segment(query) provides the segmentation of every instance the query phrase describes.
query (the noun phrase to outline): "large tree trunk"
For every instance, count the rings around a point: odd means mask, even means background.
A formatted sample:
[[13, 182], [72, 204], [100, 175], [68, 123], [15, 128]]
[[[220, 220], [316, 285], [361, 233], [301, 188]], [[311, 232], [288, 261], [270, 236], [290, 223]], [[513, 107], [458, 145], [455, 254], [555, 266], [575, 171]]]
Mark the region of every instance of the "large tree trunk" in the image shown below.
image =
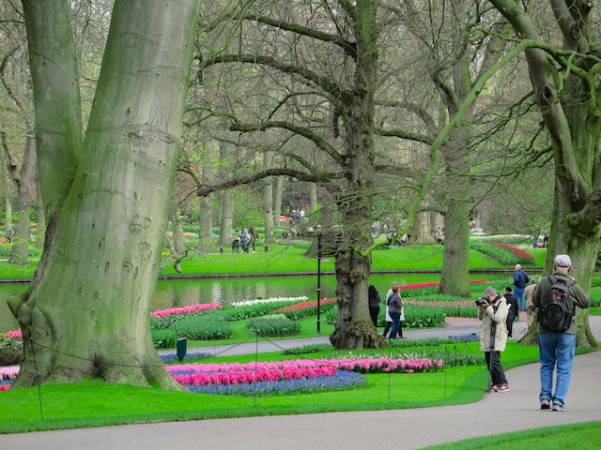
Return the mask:
[[[269, 177], [264, 180], [265, 183], [263, 195], [264, 211], [264, 224], [265, 244], [266, 248], [273, 243], [274, 239], [273, 225], [273, 177]], [[265, 169], [270, 169], [272, 166], [272, 156], [271, 152], [266, 152], [264, 155], [264, 161]]]
[[280, 217], [282, 213], [282, 197], [283, 191], [284, 177], [279, 175], [276, 179], [276, 185], [274, 195], [274, 199], [273, 220], [274, 226], [278, 226], [280, 223]]
[[169, 213], [169, 219], [171, 227], [172, 235], [172, 239], [170, 242], [170, 249], [172, 254], [175, 255], [180, 256], [185, 254], [186, 250], [184, 243], [184, 239], [182, 226], [180, 218], [180, 210], [177, 204], [177, 199], [172, 197]]
[[443, 264], [441, 274], [441, 281], [439, 292], [443, 294], [454, 295], [464, 297], [470, 297], [469, 282], [469, 228], [468, 219], [470, 208], [466, 198], [469, 192], [464, 189], [463, 192], [456, 192], [457, 197], [449, 198], [448, 209], [445, 218], [444, 234], [445, 238], [443, 260]]
[[[49, 217], [46, 248], [30, 289], [20, 301], [10, 304], [22, 327], [24, 336], [24, 358], [15, 387], [30, 386], [41, 382], [54, 383], [74, 382], [92, 376], [111, 382], [148, 386], [152, 384], [175, 389], [180, 388], [164, 369], [150, 338], [149, 303], [154, 289], [181, 132], [183, 109], [198, 11], [199, 0], [168, 2], [153, 0], [116, 0], [99, 81], [80, 163], [68, 195], [62, 204], [59, 194], [53, 198], [63, 206]], [[62, 10], [54, 8], [57, 3], [25, 1], [29, 38], [33, 33], [48, 32], [43, 43], [55, 45], [56, 37], [68, 26], [69, 8], [61, 1]], [[52, 58], [52, 49], [30, 47], [30, 53], [41, 49], [41, 54]], [[53, 130], [38, 130], [38, 140]], [[36, 63], [32, 57], [32, 73]]]
[[318, 203], [317, 188], [317, 184], [315, 183], [309, 183], [309, 188], [310, 198], [309, 209], [308, 214], [314, 213], [317, 209]]
[[[435, 242], [433, 237], [430, 219], [430, 212], [426, 211], [423, 211], [416, 214], [415, 220], [411, 229], [409, 243], [421, 245], [425, 244], [432, 244]], [[425, 210], [428, 206], [427, 200], [424, 200], [420, 206], [421, 209]]]
[[229, 190], [219, 193], [221, 208], [220, 214], [221, 218], [220, 235], [220, 248], [226, 248], [231, 246], [232, 235], [233, 231], [233, 212], [234, 208], [233, 191]]
[[348, 99], [343, 116], [347, 150], [345, 168], [347, 185], [337, 198], [337, 203], [342, 219], [343, 227], [341, 245], [337, 254], [335, 266], [337, 283], [336, 291], [337, 295], [338, 315], [334, 331], [330, 337], [331, 343], [338, 349], [352, 348], [361, 349], [365, 347], [382, 348], [386, 345], [384, 338], [378, 333], [370, 319], [367, 292], [371, 261], [371, 255], [362, 253], [372, 244], [371, 230], [372, 206], [371, 197], [363, 193], [372, 191], [375, 155], [374, 148], [374, 94], [377, 83], [377, 65], [378, 57], [377, 46], [376, 7], [373, 1], [357, 2], [355, 30], [357, 42], [357, 58], [355, 77], [354, 95]]
[[200, 210], [199, 225], [199, 248], [205, 251], [209, 251], [214, 248], [213, 235], [213, 202], [214, 194], [211, 193], [199, 199]]
[[25, 151], [18, 181], [17, 198], [15, 204], [14, 217], [15, 221], [14, 228], [13, 244], [9, 263], [17, 265], [26, 265], [29, 263], [28, 254], [30, 238], [30, 216], [33, 199], [33, 186], [35, 178], [35, 166], [36, 162], [35, 145], [33, 137], [27, 136]]
[[43, 249], [46, 229], [45, 211], [43, 207], [43, 200], [41, 196], [41, 190], [39, 187], [39, 183], [37, 183], [36, 196], [36, 216], [37, 220], [36, 222], [37, 226], [36, 235], [35, 248], [41, 250]]
[[[552, 260], [557, 253], [569, 253], [574, 263], [574, 274], [583, 289], [588, 292], [597, 254], [601, 232], [601, 160], [601, 120], [598, 107], [599, 85], [597, 42], [591, 42], [593, 22], [589, 22], [592, 2], [569, 2], [557, 0], [549, 3], [556, 18], [557, 29], [563, 34], [563, 46], [554, 48], [555, 52], [547, 52], [537, 48], [526, 48], [525, 53], [536, 102], [551, 137], [555, 167], [555, 196], [549, 247], [547, 252], [546, 271], [552, 270]], [[522, 6], [510, 0], [491, 0], [492, 4], [504, 15], [518, 36], [537, 41], [542, 41], [536, 25]], [[581, 311], [577, 318], [579, 326], [577, 343], [578, 347], [588, 347], [597, 345], [590, 329], [587, 311]], [[564, 78], [557, 76], [557, 65], [549, 58], [561, 53], [564, 61], [569, 61], [568, 71]]]

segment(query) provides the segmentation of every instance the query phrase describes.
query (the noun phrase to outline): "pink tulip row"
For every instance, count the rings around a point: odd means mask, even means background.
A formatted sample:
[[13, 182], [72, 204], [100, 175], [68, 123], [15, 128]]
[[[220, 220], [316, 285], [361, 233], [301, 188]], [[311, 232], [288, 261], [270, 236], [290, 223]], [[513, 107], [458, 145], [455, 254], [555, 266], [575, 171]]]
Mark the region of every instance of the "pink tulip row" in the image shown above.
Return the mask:
[[21, 368], [17, 365], [14, 366], [0, 367], [0, 380], [13, 379], [18, 375], [20, 369]]
[[199, 372], [191, 374], [172, 374], [172, 377], [179, 383], [183, 385], [223, 385], [261, 382], [266, 381], [274, 381], [298, 379], [308, 379], [323, 376], [331, 376], [335, 374], [336, 370], [334, 367], [302, 368], [289, 368], [277, 370], [242, 371], [234, 372], [213, 372], [209, 373]]
[[9, 338], [22, 339], [22, 332], [19, 328], [18, 330], [10, 331], [4, 334], [3, 337], [5, 338]]
[[418, 371], [442, 368], [443, 363], [440, 359], [435, 361], [425, 358], [402, 359], [380, 358], [372, 358], [354, 359], [347, 358], [343, 359], [319, 360], [295, 360], [272, 362], [231, 363], [213, 364], [200, 364], [169, 365], [165, 368], [170, 372], [180, 371], [201, 372], [207, 373], [214, 372], [244, 372], [295, 369], [303, 369], [323, 367], [331, 367], [337, 369], [363, 372], [368, 371], [390, 372], [397, 371]]
[[176, 308], [171, 308], [163, 310], [158, 310], [151, 313], [152, 316], [159, 317], [164, 317], [175, 314], [188, 314], [193, 313], [204, 310], [211, 309], [217, 309], [221, 308], [221, 305], [211, 304], [197, 304], [188, 306]]

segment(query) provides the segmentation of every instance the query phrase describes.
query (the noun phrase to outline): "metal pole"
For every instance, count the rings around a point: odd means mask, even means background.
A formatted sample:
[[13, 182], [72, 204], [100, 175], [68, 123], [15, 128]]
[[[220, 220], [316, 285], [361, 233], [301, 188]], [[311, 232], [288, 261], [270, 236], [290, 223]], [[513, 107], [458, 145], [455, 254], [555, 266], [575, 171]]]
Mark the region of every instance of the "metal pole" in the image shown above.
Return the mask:
[[318, 232], [317, 235], [317, 333], [319, 334], [321, 333], [320, 324], [320, 311], [321, 289], [321, 259], [322, 255], [321, 240], [321, 232]]

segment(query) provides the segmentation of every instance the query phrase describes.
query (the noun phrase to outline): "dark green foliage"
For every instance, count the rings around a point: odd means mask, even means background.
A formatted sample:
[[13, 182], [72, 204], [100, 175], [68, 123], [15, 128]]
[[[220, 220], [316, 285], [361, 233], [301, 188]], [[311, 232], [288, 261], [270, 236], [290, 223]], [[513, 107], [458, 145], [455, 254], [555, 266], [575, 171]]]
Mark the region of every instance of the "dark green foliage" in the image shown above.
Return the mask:
[[300, 324], [282, 315], [278, 314], [276, 315], [250, 319], [247, 324], [247, 328], [251, 331], [261, 336], [272, 337], [296, 335], [300, 333]]
[[253, 317], [257, 317], [272, 313], [277, 309], [291, 305], [291, 301], [284, 301], [280, 302], [268, 302], [245, 306], [226, 306], [222, 311], [230, 315], [229, 320], [233, 321], [247, 319]]
[[210, 316], [214, 318], [214, 320], [222, 320], [226, 321], [235, 320], [228, 313], [221, 310], [208, 309], [192, 313], [178, 314], [174, 314], [164, 317], [159, 317], [151, 316], [151, 329], [166, 329], [171, 327], [171, 325], [178, 321], [192, 317]]
[[224, 319], [225, 315], [209, 314], [205, 315], [192, 315], [184, 318], [173, 323], [170, 327], [176, 334], [177, 338], [184, 337], [196, 340], [207, 340], [228, 339], [234, 334], [230, 324]]
[[297, 347], [284, 350], [283, 353], [287, 355], [298, 355], [315, 353], [323, 351], [327, 351], [332, 350], [333, 346], [330, 344], [311, 344], [300, 347]]
[[11, 338], [4, 338], [0, 337], [0, 366], [5, 365], [10, 365], [17, 364], [21, 361], [22, 357], [23, 347], [21, 339]]
[[175, 331], [171, 330], [166, 330], [160, 329], [158, 330], [154, 329], [151, 330], [153, 343], [155, 348], [171, 348], [175, 347], [177, 338]]

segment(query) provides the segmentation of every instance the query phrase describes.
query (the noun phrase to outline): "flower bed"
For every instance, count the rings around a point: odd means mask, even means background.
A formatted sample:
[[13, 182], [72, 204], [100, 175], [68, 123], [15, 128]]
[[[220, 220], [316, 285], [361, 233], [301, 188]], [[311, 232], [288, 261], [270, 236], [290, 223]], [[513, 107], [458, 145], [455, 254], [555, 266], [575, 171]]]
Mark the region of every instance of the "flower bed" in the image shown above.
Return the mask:
[[470, 242], [470, 248], [485, 254], [495, 259], [504, 265], [523, 264], [534, 264], [535, 261], [532, 255], [516, 247], [499, 242], [488, 241], [490, 242]]
[[[282, 307], [274, 311], [274, 313], [280, 313], [284, 314], [289, 318], [293, 320], [297, 320], [317, 313], [317, 300], [313, 301], [304, 302], [293, 305]], [[336, 298], [332, 298], [330, 299], [324, 299], [320, 300], [320, 312], [326, 312], [335, 306]]]
[[166, 317], [171, 315], [190, 314], [202, 311], [213, 309], [217, 309], [221, 308], [221, 305], [213, 304], [197, 304], [188, 306], [176, 308], [171, 308], [163, 310], [158, 310], [151, 313], [152, 316], [157, 317]]
[[22, 332], [19, 328], [18, 330], [10, 331], [4, 334], [3, 337], [3, 338], [7, 338], [22, 339]]
[[223, 395], [248, 396], [254, 396], [304, 394], [331, 391], [340, 391], [365, 386], [367, 381], [364, 375], [358, 373], [346, 371], [336, 371], [332, 376], [320, 376], [309, 379], [302, 379], [271, 381], [266, 381], [254, 383], [248, 383], [233, 385], [210, 385], [188, 386], [187, 388], [190, 392]]
[[256, 305], [260, 304], [262, 305], [270, 303], [277, 303], [284, 302], [297, 303], [303, 301], [307, 301], [309, 297], [303, 296], [298, 297], [276, 297], [264, 299], [246, 300], [241, 301], [233, 303], [229, 306], [235, 307], [239, 307]]

